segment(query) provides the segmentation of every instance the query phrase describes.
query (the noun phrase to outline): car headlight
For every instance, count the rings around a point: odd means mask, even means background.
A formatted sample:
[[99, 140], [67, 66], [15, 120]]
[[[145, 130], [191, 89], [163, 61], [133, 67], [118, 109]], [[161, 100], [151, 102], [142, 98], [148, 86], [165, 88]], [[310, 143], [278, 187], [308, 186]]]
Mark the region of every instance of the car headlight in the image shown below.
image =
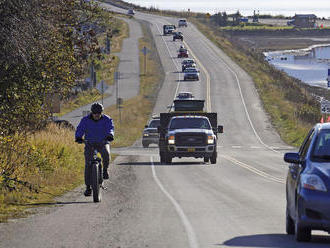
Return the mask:
[[213, 136], [208, 136], [208, 140], [207, 143], [210, 144], [214, 144], [214, 140]]
[[150, 135], [148, 133], [144, 133], [143, 135], [144, 137], [148, 137]]
[[302, 174], [300, 180], [301, 185], [303, 188], [313, 190], [322, 191], [326, 192], [327, 190], [324, 183], [320, 177], [316, 175], [310, 174]]
[[175, 144], [175, 136], [173, 135], [171, 136], [169, 136], [168, 139], [168, 144]]

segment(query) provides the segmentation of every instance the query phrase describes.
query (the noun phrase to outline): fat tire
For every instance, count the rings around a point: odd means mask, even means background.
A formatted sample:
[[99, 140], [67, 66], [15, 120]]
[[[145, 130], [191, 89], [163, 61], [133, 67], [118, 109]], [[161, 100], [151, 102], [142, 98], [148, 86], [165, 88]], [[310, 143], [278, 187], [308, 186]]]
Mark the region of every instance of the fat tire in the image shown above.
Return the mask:
[[100, 164], [97, 162], [93, 163], [92, 164], [91, 176], [92, 178], [92, 184], [93, 200], [95, 202], [100, 202], [101, 200], [101, 192], [100, 187], [101, 183], [100, 172]]

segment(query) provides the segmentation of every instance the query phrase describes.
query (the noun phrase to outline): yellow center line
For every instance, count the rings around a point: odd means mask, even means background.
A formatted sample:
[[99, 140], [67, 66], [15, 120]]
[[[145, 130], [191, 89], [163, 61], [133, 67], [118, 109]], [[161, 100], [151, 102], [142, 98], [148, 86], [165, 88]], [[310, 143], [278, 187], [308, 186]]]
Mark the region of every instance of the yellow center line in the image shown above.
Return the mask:
[[202, 69], [204, 72], [206, 76], [206, 110], [207, 112], [211, 112], [211, 104], [210, 87], [210, 76], [208, 72], [201, 62], [193, 52], [192, 50], [184, 40], [185, 47], [186, 46], [189, 50], [189, 51], [199, 65]]
[[270, 180], [273, 181], [284, 184], [285, 183], [285, 179], [276, 177], [262, 171], [257, 169], [256, 168], [252, 166], [239, 161], [234, 158], [231, 157], [226, 155], [222, 155], [220, 156], [231, 162], [254, 173], [260, 176]]

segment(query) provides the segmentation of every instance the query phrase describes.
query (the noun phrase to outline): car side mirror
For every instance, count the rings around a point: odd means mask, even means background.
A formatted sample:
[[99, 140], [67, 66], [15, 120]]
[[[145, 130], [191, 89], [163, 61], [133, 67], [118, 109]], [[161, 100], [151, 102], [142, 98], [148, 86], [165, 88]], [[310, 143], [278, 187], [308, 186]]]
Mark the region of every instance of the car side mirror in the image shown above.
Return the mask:
[[145, 125], [145, 128], [148, 128], [148, 125]]
[[285, 153], [284, 157], [284, 161], [289, 163], [300, 164], [301, 162], [300, 158], [299, 153]]
[[223, 126], [221, 125], [220, 124], [217, 128], [217, 132], [219, 133], [223, 133]]

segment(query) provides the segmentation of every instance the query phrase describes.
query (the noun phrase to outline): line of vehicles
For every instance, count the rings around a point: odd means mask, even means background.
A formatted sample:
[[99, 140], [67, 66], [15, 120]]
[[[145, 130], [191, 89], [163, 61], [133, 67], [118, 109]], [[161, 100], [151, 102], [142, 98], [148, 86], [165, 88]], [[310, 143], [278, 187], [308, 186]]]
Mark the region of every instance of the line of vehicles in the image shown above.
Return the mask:
[[[198, 100], [189, 92], [182, 92], [178, 94], [166, 113], [160, 113], [160, 115], [152, 118], [146, 126], [143, 132], [142, 143], [144, 149], [151, 144], [157, 144], [159, 149], [160, 162], [164, 164], [171, 164], [174, 157], [182, 158], [185, 157], [202, 158], [205, 163], [210, 162], [215, 165], [217, 161], [217, 146], [218, 134], [223, 132], [223, 126], [217, 124], [217, 113], [211, 113], [204, 111], [204, 100]], [[188, 59], [190, 52], [181, 44], [178, 54], [178, 58], [188, 58], [182, 61], [181, 68], [184, 75], [184, 80], [199, 80], [199, 72], [196, 68], [196, 62], [192, 59]], [[163, 35], [173, 34], [173, 42], [180, 36], [183, 41], [183, 34], [176, 31], [175, 25], [163, 25]], [[187, 20], [179, 20], [179, 27], [187, 27]]]

